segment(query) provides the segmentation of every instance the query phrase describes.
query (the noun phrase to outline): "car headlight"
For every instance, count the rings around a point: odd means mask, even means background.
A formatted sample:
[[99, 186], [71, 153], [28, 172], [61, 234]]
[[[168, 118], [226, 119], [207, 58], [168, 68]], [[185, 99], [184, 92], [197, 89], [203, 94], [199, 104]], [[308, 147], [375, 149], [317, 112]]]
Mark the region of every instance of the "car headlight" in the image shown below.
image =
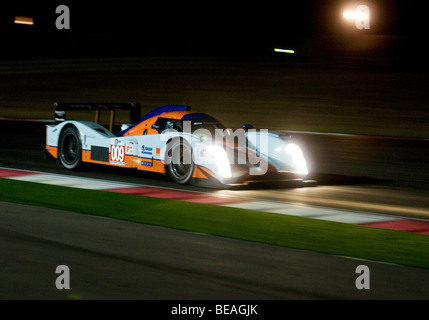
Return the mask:
[[301, 148], [297, 145], [292, 143], [288, 143], [286, 147], [286, 151], [288, 152], [291, 157], [296, 169], [296, 173], [308, 175], [308, 168], [303, 154]]
[[218, 172], [222, 178], [230, 178], [232, 177], [230, 165], [227, 155], [226, 151], [221, 146], [215, 145], [211, 145], [206, 148], [207, 153], [210, 158], [218, 168]]

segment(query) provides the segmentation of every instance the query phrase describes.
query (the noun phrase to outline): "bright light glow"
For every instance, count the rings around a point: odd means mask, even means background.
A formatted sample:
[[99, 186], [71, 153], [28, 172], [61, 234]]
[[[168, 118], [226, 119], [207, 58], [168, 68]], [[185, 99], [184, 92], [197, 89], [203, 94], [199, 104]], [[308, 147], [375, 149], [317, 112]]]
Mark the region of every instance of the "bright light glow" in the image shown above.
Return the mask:
[[32, 17], [16, 16], [13, 23], [18, 24], [33, 25], [34, 23], [33, 19]]
[[295, 53], [294, 50], [289, 49], [285, 49], [275, 48], [274, 50], [275, 52], [284, 53], [294, 54]]
[[343, 12], [343, 16], [345, 19], [354, 20], [352, 21], [361, 20], [367, 20], [369, 17], [367, 13], [363, 12], [359, 12], [355, 10], [348, 10]]
[[222, 178], [230, 178], [232, 177], [230, 165], [226, 152], [223, 147], [216, 145], [212, 145], [207, 148], [207, 152], [211, 157], [214, 161], [218, 168], [218, 172]]
[[363, 29], [370, 29], [370, 10], [368, 6], [364, 5], [359, 5], [353, 10], [347, 10], [343, 11], [343, 18], [349, 21], [351, 21], [355, 23], [356, 28], [360, 30]]
[[289, 153], [296, 168], [296, 173], [301, 174], [307, 175], [308, 173], [308, 168], [304, 157], [301, 149], [298, 145], [290, 143], [286, 147], [286, 151]]

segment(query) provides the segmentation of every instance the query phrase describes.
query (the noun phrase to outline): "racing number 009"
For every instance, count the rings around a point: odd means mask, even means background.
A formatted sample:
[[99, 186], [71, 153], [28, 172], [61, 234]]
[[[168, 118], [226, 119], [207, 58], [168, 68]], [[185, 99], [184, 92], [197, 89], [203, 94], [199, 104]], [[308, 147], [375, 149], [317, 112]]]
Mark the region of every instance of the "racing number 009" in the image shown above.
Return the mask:
[[121, 145], [111, 145], [110, 155], [111, 159], [111, 161], [116, 162], [124, 162], [125, 150], [125, 146]]

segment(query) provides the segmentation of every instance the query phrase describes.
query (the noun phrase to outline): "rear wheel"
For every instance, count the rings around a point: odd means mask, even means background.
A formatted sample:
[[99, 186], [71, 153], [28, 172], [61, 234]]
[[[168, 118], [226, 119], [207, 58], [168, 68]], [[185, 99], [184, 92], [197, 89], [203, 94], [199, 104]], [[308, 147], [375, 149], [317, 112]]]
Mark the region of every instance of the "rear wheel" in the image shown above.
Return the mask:
[[169, 162], [167, 166], [167, 170], [171, 178], [177, 183], [181, 184], [185, 184], [189, 182], [192, 176], [194, 169], [194, 163], [192, 159], [192, 150], [189, 144], [186, 140], [180, 139], [171, 141], [168, 150], [167, 155], [169, 159]]
[[76, 127], [72, 126], [65, 128], [61, 134], [59, 142], [59, 157], [60, 161], [65, 168], [72, 170], [77, 168], [81, 164], [82, 146], [80, 138], [79, 133]]

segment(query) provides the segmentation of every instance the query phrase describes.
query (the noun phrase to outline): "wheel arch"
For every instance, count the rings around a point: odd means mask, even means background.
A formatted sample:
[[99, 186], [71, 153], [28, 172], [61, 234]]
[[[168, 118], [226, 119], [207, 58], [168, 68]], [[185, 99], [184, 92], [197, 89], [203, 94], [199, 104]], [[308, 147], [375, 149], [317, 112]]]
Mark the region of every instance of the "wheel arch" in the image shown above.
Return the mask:
[[[177, 183], [181, 184], [185, 184], [189, 183], [192, 177], [193, 172], [195, 169], [194, 154], [193, 156], [194, 149], [191, 142], [185, 137], [181, 135], [179, 136], [172, 137], [167, 140], [166, 145], [164, 156], [164, 162], [165, 170], [167, 174], [171, 179]], [[183, 141], [187, 144], [188, 144], [191, 150], [191, 165], [192, 163], [190, 175], [186, 178], [186, 181], [182, 182], [181, 182], [175, 178], [173, 176], [170, 171], [171, 167], [171, 162], [172, 160], [170, 158], [169, 151], [173, 149], [168, 146], [169, 144], [173, 147], [176, 142], [181, 143], [183, 143]]]
[[74, 127], [77, 131], [79, 134], [79, 138], [82, 145], [82, 135], [81, 131], [75, 123], [71, 122], [67, 122], [59, 129], [57, 141], [58, 148], [60, 143], [61, 137], [63, 133], [67, 128]]

